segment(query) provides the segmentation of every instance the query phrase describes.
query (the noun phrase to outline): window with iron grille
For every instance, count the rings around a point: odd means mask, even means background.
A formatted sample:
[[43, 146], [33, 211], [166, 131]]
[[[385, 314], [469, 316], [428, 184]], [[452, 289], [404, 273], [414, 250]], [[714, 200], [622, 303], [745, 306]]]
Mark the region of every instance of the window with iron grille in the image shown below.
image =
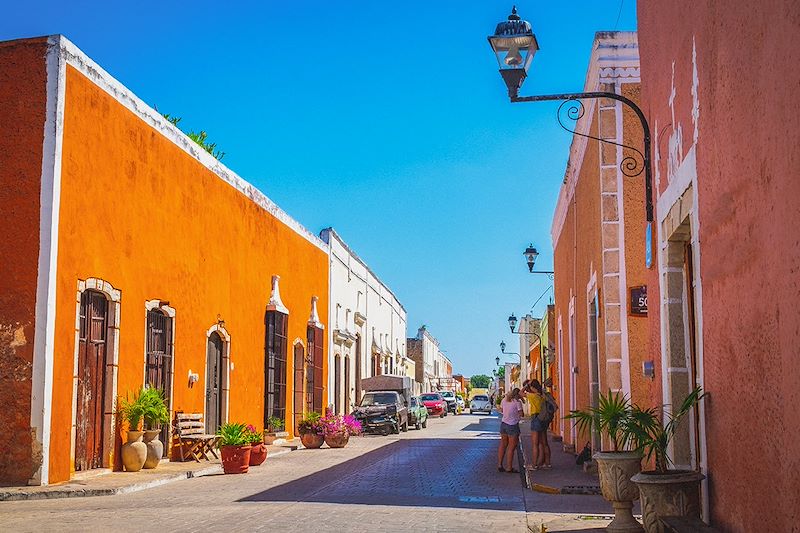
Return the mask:
[[313, 379], [309, 390], [313, 390], [313, 411], [322, 412], [323, 404], [323, 368], [324, 346], [324, 329], [313, 326], [307, 327], [308, 353], [310, 361], [310, 365], [313, 369]]
[[268, 311], [266, 315], [265, 370], [265, 408], [264, 412], [265, 426], [269, 417], [275, 417], [285, 420], [286, 400], [286, 387], [287, 329], [288, 315], [275, 311]]
[[[172, 380], [172, 318], [157, 309], [147, 310], [146, 349], [146, 378], [147, 386], [161, 389], [168, 410], [170, 410], [170, 404]], [[160, 437], [161, 442], [169, 443], [169, 424], [163, 424]], [[164, 455], [166, 458], [168, 451], [168, 446], [164, 446]]]

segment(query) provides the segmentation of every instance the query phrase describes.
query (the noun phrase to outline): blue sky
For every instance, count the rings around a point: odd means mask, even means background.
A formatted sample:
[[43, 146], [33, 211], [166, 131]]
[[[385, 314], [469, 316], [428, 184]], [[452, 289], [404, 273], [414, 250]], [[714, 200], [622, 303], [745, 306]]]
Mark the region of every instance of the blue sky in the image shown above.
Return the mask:
[[[62, 33], [142, 99], [166, 113], [182, 117], [182, 129], [205, 130], [225, 153], [224, 163], [260, 189], [313, 232], [332, 225], [393, 291], [408, 311], [409, 336], [425, 323], [462, 374], [491, 373], [500, 339], [515, 347], [517, 341], [505, 321], [510, 311], [522, 316], [551, 284], [547, 277], [529, 275], [521, 252], [530, 241], [540, 249], [539, 269], [552, 269], [552, 245], [549, 231], [557, 194], [564, 175], [570, 136], [555, 123], [556, 103], [510, 104], [486, 38], [510, 11], [511, 3], [486, 1], [328, 1], [239, 3], [231, 7], [215, 2], [62, 2], [8, 2], [0, 22], [0, 40]], [[635, 0], [585, 0], [567, 8], [558, 2], [517, 1], [520, 16], [531, 22], [541, 47], [521, 94], [579, 91], [582, 87], [595, 31], [636, 29]], [[533, 310], [540, 316], [550, 295], [546, 295]]]

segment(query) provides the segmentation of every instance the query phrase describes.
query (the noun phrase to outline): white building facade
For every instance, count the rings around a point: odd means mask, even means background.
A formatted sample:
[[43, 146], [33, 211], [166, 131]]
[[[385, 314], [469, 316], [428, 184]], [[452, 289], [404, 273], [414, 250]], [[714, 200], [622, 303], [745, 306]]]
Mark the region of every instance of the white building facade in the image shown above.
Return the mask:
[[406, 332], [407, 324], [406, 311], [392, 292], [347, 245], [333, 228], [326, 228], [319, 235], [328, 246], [330, 261], [328, 342], [329, 342], [328, 402], [336, 413], [349, 413], [361, 397], [360, 379], [382, 374], [406, 375], [410, 367], [413, 377], [413, 365], [409, 365], [406, 356]]
[[417, 336], [408, 339], [408, 355], [416, 364], [416, 379], [419, 383], [423, 391], [456, 390], [455, 381], [452, 377], [453, 365], [449, 357], [441, 350], [439, 342], [427, 329], [425, 324], [418, 329]]

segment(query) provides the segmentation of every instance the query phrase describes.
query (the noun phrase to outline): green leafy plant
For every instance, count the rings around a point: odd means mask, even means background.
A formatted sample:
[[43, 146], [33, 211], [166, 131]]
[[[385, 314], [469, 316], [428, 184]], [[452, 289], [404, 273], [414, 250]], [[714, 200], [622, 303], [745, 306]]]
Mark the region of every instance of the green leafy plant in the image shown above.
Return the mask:
[[[216, 148], [216, 143], [211, 143], [207, 141], [208, 133], [202, 130], [199, 132], [189, 131], [186, 135], [216, 159], [221, 161], [225, 154], [226, 153]], [[162, 114], [163, 117], [180, 130], [179, 123], [182, 119], [181, 117], [172, 116], [168, 114]]]
[[311, 433], [322, 434], [322, 428], [320, 422], [321, 414], [317, 412], [309, 412], [298, 424], [298, 430], [301, 434], [306, 433]]
[[149, 387], [150, 388], [143, 388], [139, 396], [142, 403], [144, 423], [147, 429], [158, 429], [161, 425], [169, 422], [169, 413], [164, 398], [164, 394], [161, 389]]
[[248, 443], [255, 444], [263, 443], [263, 432], [258, 431], [253, 425], [248, 424], [245, 429], [245, 437]]
[[285, 423], [283, 419], [275, 416], [267, 417], [266, 423], [267, 429], [268, 427], [269, 432], [278, 432], [283, 431], [285, 427]]
[[591, 433], [595, 431], [606, 434], [609, 438], [614, 452], [621, 451], [627, 448], [635, 438], [630, 430], [630, 426], [633, 407], [627, 397], [619, 391], [615, 393], [609, 390], [607, 394], [600, 394], [597, 408], [591, 407], [586, 409], [572, 411], [564, 418], [576, 421], [579, 430]]
[[128, 422], [129, 427], [129, 431], [138, 431], [142, 420], [146, 411], [146, 398], [142, 397], [147, 389], [143, 388], [135, 392], [126, 394], [125, 398], [119, 397], [117, 404], [117, 413], [122, 419]]
[[485, 375], [475, 375], [470, 378], [471, 387], [478, 388], [488, 388], [492, 380], [491, 376]]
[[[642, 450], [647, 460], [654, 459], [656, 473], [666, 473], [672, 463], [668, 455], [668, 448], [682, 420], [705, 396], [701, 387], [695, 387], [683, 401], [677, 410], [671, 413], [664, 411], [663, 407], [643, 409], [637, 406], [633, 406], [628, 424], [627, 430], [638, 449]], [[662, 425], [662, 418], [666, 419], [666, 423]]]
[[247, 426], [242, 423], [226, 423], [221, 425], [217, 433], [220, 438], [219, 441], [219, 446], [241, 446], [249, 444]]

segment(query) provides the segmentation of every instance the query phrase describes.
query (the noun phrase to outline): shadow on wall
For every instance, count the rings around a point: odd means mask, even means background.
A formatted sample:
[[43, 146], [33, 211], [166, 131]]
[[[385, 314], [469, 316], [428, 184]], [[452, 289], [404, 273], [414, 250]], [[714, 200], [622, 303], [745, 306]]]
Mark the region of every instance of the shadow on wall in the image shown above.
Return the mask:
[[[497, 439], [405, 439], [397, 441], [348, 461], [239, 500], [243, 502], [280, 501], [376, 505], [437, 507], [524, 511], [525, 505], [519, 476], [499, 473], [496, 468]], [[325, 450], [302, 450], [294, 453], [325, 453]]]

